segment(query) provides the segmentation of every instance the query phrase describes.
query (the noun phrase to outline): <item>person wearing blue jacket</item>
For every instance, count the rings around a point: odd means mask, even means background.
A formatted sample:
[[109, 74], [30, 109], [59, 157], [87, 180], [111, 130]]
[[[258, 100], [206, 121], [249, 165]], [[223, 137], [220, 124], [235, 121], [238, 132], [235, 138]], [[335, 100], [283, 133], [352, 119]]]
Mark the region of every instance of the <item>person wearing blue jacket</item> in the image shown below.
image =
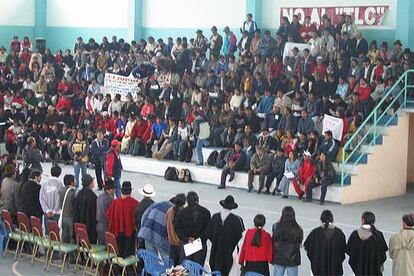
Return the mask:
[[273, 95], [271, 95], [271, 93], [269, 89], [265, 89], [265, 94], [260, 101], [256, 109], [256, 113], [260, 114], [261, 113], [267, 114], [268, 113], [272, 110], [273, 104], [275, 99]]
[[104, 130], [100, 128], [97, 132], [96, 137], [93, 141], [91, 145], [90, 156], [91, 154], [91, 161], [94, 165], [95, 169], [95, 173], [98, 186], [98, 190], [102, 190], [103, 188], [103, 178], [102, 176], [104, 172], [105, 156], [109, 149], [109, 141], [105, 138], [104, 137]]
[[324, 133], [324, 140], [320, 148], [319, 149], [319, 154], [323, 152], [327, 155], [327, 157], [330, 162], [334, 162], [336, 161], [339, 149], [337, 142], [333, 139], [333, 135], [331, 131], [330, 132], [329, 130]]

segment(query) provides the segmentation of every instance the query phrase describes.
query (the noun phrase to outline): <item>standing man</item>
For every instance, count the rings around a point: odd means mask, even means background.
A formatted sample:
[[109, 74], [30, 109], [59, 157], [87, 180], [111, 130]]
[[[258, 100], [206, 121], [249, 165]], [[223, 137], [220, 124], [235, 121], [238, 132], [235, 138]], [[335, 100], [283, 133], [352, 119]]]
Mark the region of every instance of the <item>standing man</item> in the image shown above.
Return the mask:
[[106, 155], [105, 166], [105, 174], [107, 178], [112, 178], [114, 179], [115, 187], [115, 192], [116, 198], [122, 197], [121, 196], [121, 185], [120, 183], [122, 167], [119, 150], [120, 144], [118, 140], [114, 139], [111, 143], [111, 147], [109, 151]]
[[136, 226], [135, 215], [136, 209], [139, 204], [137, 200], [136, 200], [131, 196], [132, 188], [131, 182], [127, 181], [123, 182], [121, 192], [122, 192], [122, 196], [113, 201], [106, 212], [105, 215], [109, 223], [108, 227], [108, 231], [112, 233], [116, 236], [117, 243], [119, 250], [119, 255], [123, 258], [125, 258], [135, 254], [135, 240]]
[[137, 231], [139, 231], [142, 217], [144, 213], [147, 209], [149, 207], [154, 203], [154, 200], [152, 199], [156, 194], [152, 185], [150, 184], [146, 184], [143, 189], [140, 190], [140, 194], [144, 197], [143, 198], [140, 202], [139, 206], [137, 207], [135, 217], [136, 217], [137, 227]]
[[62, 169], [58, 166], [53, 166], [51, 169], [51, 177], [46, 180], [41, 186], [39, 198], [44, 214], [44, 225], [47, 230], [47, 220], [51, 219], [58, 222], [61, 211], [60, 201], [59, 194], [60, 190], [63, 186], [63, 184], [59, 178], [61, 174]]
[[103, 188], [103, 180], [102, 176], [104, 171], [105, 157], [105, 156], [109, 149], [109, 141], [105, 138], [104, 137], [104, 130], [99, 128], [96, 135], [96, 139], [94, 139], [91, 145], [91, 160], [94, 165], [95, 169], [95, 173], [98, 186], [98, 190], [102, 190]]
[[40, 184], [41, 178], [41, 171], [33, 171], [30, 175], [29, 181], [25, 182], [20, 189], [20, 197], [22, 204], [22, 212], [26, 214], [30, 218], [31, 216], [35, 216], [41, 218], [43, 214], [42, 206], [41, 206], [39, 198], [41, 186]]
[[242, 218], [232, 213], [232, 210], [236, 210], [238, 206], [233, 197], [229, 195], [225, 199], [219, 202], [223, 209], [219, 212], [213, 215], [207, 229], [207, 237], [211, 242], [212, 244], [209, 263], [212, 271], [220, 271], [222, 275], [229, 275], [232, 267], [234, 258], [233, 254], [245, 230], [244, 224]]
[[73, 228], [75, 213], [76, 185], [74, 175], [68, 174], [64, 176], [64, 184], [65, 186], [60, 189], [60, 197], [61, 215], [59, 219], [59, 226], [61, 230], [61, 238], [62, 242], [67, 243], [74, 243], [73, 234]]
[[89, 239], [92, 244], [96, 244], [97, 239], [96, 224], [96, 210], [97, 206], [96, 201], [97, 201], [97, 197], [93, 191], [94, 185], [95, 187], [95, 182], [92, 176], [87, 173], [82, 179], [82, 185], [83, 187], [78, 193], [75, 200], [75, 217], [74, 222], [86, 224], [88, 233]]
[[211, 29], [212, 34], [209, 41], [210, 54], [216, 59], [218, 59], [220, 54], [221, 49], [223, 44], [223, 39], [221, 35], [219, 34], [216, 26], [213, 26]]
[[104, 192], [99, 195], [97, 199], [97, 210], [96, 217], [97, 225], [96, 227], [98, 239], [98, 244], [105, 245], [105, 233], [108, 229], [108, 221], [105, 214], [108, 209], [114, 198], [115, 190], [115, 185], [113, 180], [109, 179], [105, 182]]
[[241, 29], [241, 32], [247, 31], [250, 38], [252, 39], [257, 28], [257, 25], [255, 21], [253, 21], [253, 15], [250, 13], [247, 14], [246, 22], [245, 20]]

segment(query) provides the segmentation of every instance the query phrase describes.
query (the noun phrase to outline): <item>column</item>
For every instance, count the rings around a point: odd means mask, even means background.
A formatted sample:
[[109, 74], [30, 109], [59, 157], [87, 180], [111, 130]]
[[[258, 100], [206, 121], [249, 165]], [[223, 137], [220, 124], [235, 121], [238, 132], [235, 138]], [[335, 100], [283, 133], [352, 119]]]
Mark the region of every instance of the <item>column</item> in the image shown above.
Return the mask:
[[414, 46], [414, 20], [410, 20], [410, 16], [414, 13], [414, 3], [410, 0], [396, 0], [397, 7], [396, 12], [396, 22], [395, 39], [400, 39], [402, 43], [404, 48], [410, 47], [413, 48]]
[[144, 0], [135, 0], [135, 6], [134, 11], [135, 9], [134, 16], [134, 40], [138, 41], [138, 40], [142, 38], [142, 1]]
[[47, 5], [46, 0], [35, 0], [35, 19], [34, 34], [34, 38], [45, 38], [46, 36], [46, 21]]
[[259, 28], [261, 28], [262, 22], [262, 0], [245, 0], [246, 2], [246, 14], [250, 12], [253, 16], [253, 20], [255, 21]]

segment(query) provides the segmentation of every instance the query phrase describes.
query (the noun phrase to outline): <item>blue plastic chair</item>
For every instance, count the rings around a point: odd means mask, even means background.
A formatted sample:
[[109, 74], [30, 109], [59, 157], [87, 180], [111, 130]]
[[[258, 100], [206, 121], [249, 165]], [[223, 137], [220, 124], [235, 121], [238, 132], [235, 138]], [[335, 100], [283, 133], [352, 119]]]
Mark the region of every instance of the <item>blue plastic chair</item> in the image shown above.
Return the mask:
[[144, 267], [142, 270], [141, 276], [145, 276], [145, 272], [153, 276], [159, 276], [165, 273], [167, 269], [171, 268], [173, 265], [173, 260], [168, 260], [164, 262], [155, 254], [152, 252], [143, 249], [139, 249], [137, 252], [137, 256], [142, 259], [144, 263]]
[[208, 272], [199, 264], [195, 262], [187, 260], [184, 260], [182, 264], [182, 266], [188, 270], [189, 274], [189, 276], [202, 276], [203, 274], [207, 274], [215, 276], [221, 276], [221, 272], [218, 271]]
[[265, 276], [261, 274], [260, 273], [252, 272], [251, 272], [245, 272], [245, 274], [243, 275], [248, 276]]

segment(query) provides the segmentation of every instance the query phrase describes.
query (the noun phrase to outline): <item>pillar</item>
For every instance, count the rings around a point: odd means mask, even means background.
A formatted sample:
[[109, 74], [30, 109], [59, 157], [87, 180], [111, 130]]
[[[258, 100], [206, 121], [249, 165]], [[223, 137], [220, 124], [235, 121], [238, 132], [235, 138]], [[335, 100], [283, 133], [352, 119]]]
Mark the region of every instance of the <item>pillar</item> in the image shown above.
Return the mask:
[[46, 22], [47, 4], [47, 0], [35, 0], [35, 19], [34, 34], [34, 38], [45, 38], [46, 36]]
[[414, 20], [410, 17], [414, 12], [414, 2], [411, 0], [397, 0], [396, 25], [395, 35], [395, 39], [400, 39], [402, 43], [404, 48], [410, 47], [413, 48], [414, 46]]
[[245, 0], [246, 2], [246, 14], [250, 13], [253, 15], [253, 19], [256, 23], [259, 28], [261, 28], [262, 24], [262, 0]]
[[142, 1], [144, 0], [135, 0], [134, 15], [134, 40], [138, 41], [138, 40], [142, 38], [142, 12], [143, 14], [142, 7]]

